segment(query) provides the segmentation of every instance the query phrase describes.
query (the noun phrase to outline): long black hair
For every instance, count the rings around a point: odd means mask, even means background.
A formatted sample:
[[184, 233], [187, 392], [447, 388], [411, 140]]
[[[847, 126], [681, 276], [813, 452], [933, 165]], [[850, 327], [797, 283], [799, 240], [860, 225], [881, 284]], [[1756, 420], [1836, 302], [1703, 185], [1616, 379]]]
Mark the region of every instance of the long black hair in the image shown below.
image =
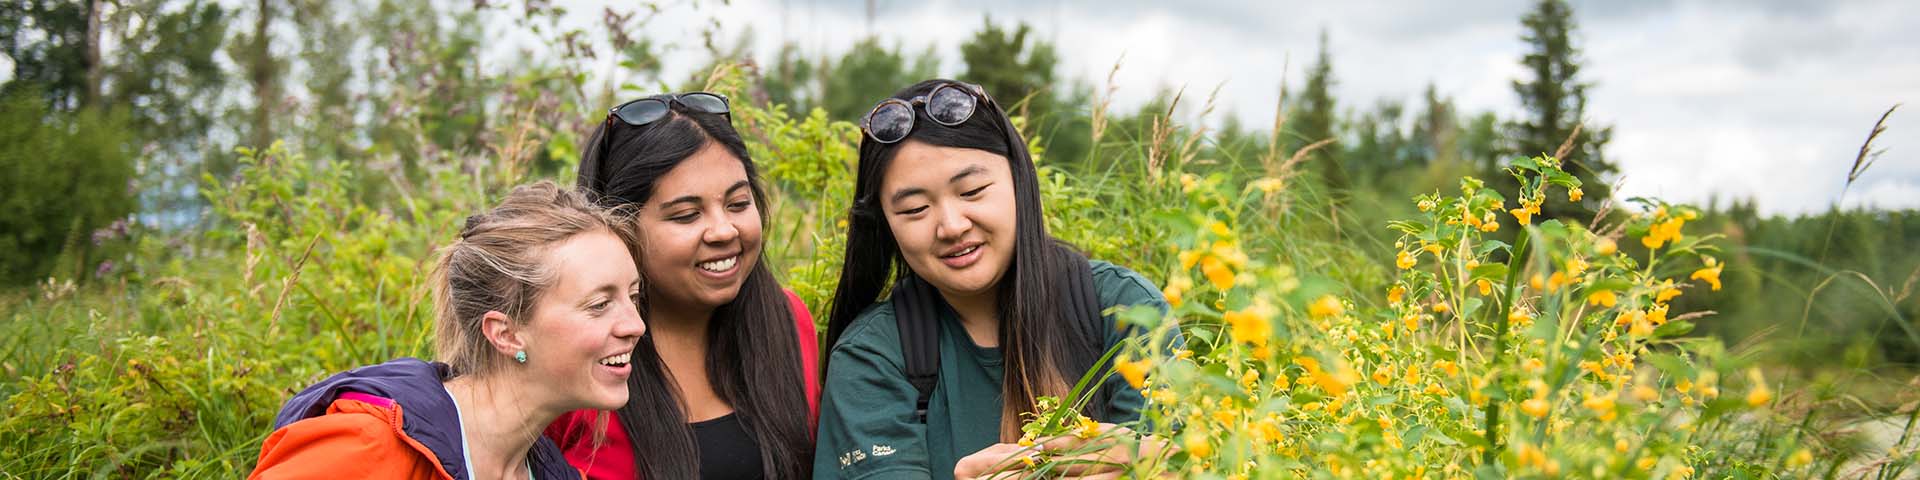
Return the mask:
[[[760, 446], [763, 472], [768, 479], [796, 479], [808, 477], [813, 453], [797, 333], [785, 295], [763, 260], [752, 268], [735, 299], [715, 309], [708, 324], [706, 368], [715, 393], [734, 408], [739, 421]], [[578, 186], [591, 194], [598, 204], [609, 207], [645, 202], [662, 176], [710, 143], [721, 146], [742, 162], [763, 225], [768, 215], [766, 198], [756, 169], [739, 134], [732, 127], [728, 116], [689, 110], [673, 101], [669, 116], [637, 128], [611, 117], [590, 135], [579, 167]], [[649, 480], [698, 477], [699, 456], [696, 440], [669, 372], [659, 357], [651, 334], [638, 341], [628, 382], [630, 401], [615, 413], [632, 440], [637, 471]]]
[[[1035, 398], [1049, 395], [1064, 398], [1073, 382], [1094, 365], [1107, 346], [1099, 332], [1082, 327], [1081, 315], [1100, 315], [1096, 307], [1090, 312], [1068, 299], [1091, 297], [1093, 291], [1085, 257], [1047, 233], [1040, 197], [1037, 172], [1025, 143], [1000, 106], [988, 98], [979, 98], [975, 113], [958, 127], [938, 125], [922, 108], [915, 107], [915, 127], [903, 141], [886, 145], [863, 135], [854, 195], [849, 216], [843, 269], [832, 303], [826, 343], [831, 347], [857, 316], [877, 301], [891, 278], [914, 278], [885, 219], [879, 192], [883, 174], [903, 143], [916, 141], [936, 146], [973, 149], [1000, 155], [1009, 161], [1016, 208], [1015, 246], [1012, 263], [997, 287], [998, 339], [1006, 355], [1002, 391], [1001, 438], [1007, 442], [1018, 436], [1021, 413], [1035, 411]], [[907, 100], [927, 94], [940, 85], [958, 82], [937, 79], [920, 82], [895, 93], [892, 98]], [[1095, 418], [1105, 418], [1105, 402], [1090, 402], [1084, 411]]]

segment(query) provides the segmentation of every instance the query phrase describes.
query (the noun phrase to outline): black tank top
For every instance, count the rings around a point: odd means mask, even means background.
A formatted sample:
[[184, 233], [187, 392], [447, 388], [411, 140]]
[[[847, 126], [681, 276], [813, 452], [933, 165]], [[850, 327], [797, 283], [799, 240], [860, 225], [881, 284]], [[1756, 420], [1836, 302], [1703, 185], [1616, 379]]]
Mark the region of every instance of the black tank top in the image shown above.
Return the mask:
[[748, 433], [734, 412], [721, 417], [691, 424], [697, 439], [700, 458], [699, 473], [703, 480], [750, 480], [763, 478], [763, 466], [759, 444]]

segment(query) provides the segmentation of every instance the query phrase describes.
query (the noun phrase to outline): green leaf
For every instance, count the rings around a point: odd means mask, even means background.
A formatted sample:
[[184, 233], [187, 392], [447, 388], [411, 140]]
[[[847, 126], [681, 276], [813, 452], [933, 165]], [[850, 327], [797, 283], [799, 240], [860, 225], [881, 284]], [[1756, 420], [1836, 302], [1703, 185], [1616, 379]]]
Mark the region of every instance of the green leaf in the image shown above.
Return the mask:
[[1656, 328], [1653, 333], [1654, 338], [1662, 338], [1680, 336], [1685, 335], [1694, 329], [1694, 325], [1688, 321], [1676, 321], [1667, 323]]

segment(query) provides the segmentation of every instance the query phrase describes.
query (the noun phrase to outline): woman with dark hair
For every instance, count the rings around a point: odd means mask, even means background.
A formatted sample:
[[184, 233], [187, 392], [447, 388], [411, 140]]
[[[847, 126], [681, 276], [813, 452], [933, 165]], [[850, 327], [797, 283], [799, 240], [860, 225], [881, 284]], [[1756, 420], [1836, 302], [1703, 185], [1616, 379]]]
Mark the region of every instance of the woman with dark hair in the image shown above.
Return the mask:
[[812, 450], [811, 423], [817, 411], [816, 342], [812, 319], [798, 298], [782, 289], [761, 259], [765, 194], [742, 139], [731, 126], [729, 103], [716, 93], [695, 93], [655, 95], [616, 106], [589, 140], [579, 168], [578, 185], [602, 205], [634, 207], [639, 270], [647, 279], [642, 307], [651, 329], [635, 346], [628, 402], [607, 422], [604, 438], [593, 435], [595, 425], [606, 420], [599, 412], [581, 411], [564, 416], [547, 430], [573, 464], [594, 479], [727, 479], [746, 478], [795, 479], [807, 477]]
[[[842, 274], [833, 300], [827, 338], [830, 347], [813, 473], [816, 478], [968, 478], [991, 475], [1022, 462], [1007, 460], [1031, 450], [1020, 447], [1022, 413], [1034, 412], [1040, 396], [1064, 397], [1085, 372], [1103, 370], [1099, 357], [1131, 334], [1101, 312], [1118, 305], [1149, 305], [1166, 311], [1165, 297], [1139, 274], [1111, 263], [1089, 259], [1046, 232], [1036, 170], [1022, 138], [996, 103], [980, 87], [946, 80], [929, 80], [906, 88], [875, 107], [865, 119]], [[1097, 385], [1081, 412], [1109, 427], [1137, 419], [1144, 400], [1139, 391], [1113, 377]], [[1123, 463], [1133, 456], [1116, 447], [1104, 459]], [[1092, 467], [1075, 473], [1111, 476], [1118, 472]], [[891, 278], [896, 280], [887, 299], [879, 299]]]

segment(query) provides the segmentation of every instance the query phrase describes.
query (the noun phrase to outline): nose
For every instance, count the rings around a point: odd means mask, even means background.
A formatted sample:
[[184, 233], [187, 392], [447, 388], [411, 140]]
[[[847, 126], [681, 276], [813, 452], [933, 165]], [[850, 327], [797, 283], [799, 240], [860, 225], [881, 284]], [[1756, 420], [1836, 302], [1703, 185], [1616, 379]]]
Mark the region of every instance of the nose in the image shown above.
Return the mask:
[[943, 241], [956, 241], [962, 238], [965, 233], [971, 229], [972, 223], [963, 210], [954, 206], [937, 207], [938, 216], [935, 231], [936, 238]]
[[737, 238], [740, 231], [731, 218], [716, 215], [711, 217], [715, 219], [703, 233], [702, 240], [708, 243], [719, 244], [729, 242]]
[[644, 335], [647, 329], [644, 320], [638, 311], [637, 306], [629, 304], [623, 310], [621, 315], [614, 322], [612, 333], [616, 338], [637, 338]]

